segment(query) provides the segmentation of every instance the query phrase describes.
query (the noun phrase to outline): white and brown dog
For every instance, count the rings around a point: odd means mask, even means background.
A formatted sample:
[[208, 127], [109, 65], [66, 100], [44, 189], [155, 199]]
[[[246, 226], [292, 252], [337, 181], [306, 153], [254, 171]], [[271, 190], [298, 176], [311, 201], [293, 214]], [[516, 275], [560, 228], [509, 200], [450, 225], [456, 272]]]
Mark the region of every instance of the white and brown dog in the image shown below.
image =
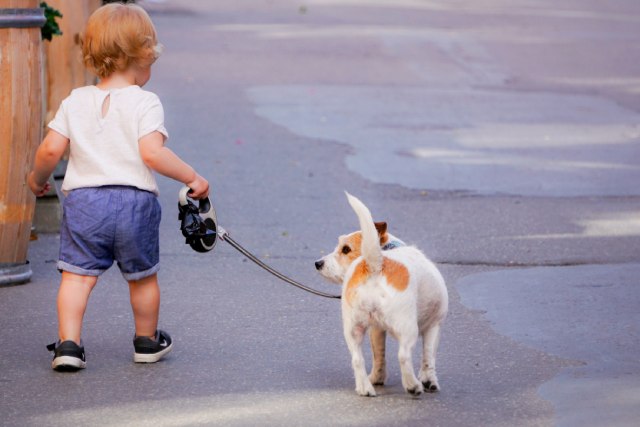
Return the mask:
[[[387, 223], [374, 223], [370, 211], [361, 201], [347, 193], [349, 202], [359, 218], [361, 230], [341, 237], [335, 250], [315, 263], [317, 270], [329, 280], [342, 284], [342, 310], [344, 335], [351, 354], [357, 393], [363, 396], [376, 396], [373, 385], [383, 385], [386, 378], [385, 353], [385, 340], [387, 331], [400, 342], [398, 355], [404, 390], [413, 395], [420, 395], [424, 390], [434, 392], [440, 389], [435, 368], [435, 357], [439, 339], [441, 323], [446, 316], [448, 308], [448, 293], [442, 276], [434, 264], [417, 248], [408, 246], [387, 232]], [[373, 358], [372, 371], [367, 378], [361, 344], [369, 326]], [[419, 379], [415, 377], [412, 360], [412, 351], [419, 335], [423, 338], [423, 353]]]

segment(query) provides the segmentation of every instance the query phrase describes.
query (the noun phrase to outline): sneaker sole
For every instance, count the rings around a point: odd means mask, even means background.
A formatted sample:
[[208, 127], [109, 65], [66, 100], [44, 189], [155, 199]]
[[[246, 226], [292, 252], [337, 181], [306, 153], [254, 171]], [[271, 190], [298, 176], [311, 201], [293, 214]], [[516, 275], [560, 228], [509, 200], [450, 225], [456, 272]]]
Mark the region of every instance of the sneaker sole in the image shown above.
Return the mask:
[[134, 363], [155, 363], [161, 359], [172, 350], [173, 343], [163, 350], [159, 352], [151, 354], [135, 353], [134, 351]]
[[86, 362], [78, 358], [70, 356], [62, 356], [55, 358], [52, 362], [52, 367], [54, 370], [64, 372], [75, 371], [86, 368]]

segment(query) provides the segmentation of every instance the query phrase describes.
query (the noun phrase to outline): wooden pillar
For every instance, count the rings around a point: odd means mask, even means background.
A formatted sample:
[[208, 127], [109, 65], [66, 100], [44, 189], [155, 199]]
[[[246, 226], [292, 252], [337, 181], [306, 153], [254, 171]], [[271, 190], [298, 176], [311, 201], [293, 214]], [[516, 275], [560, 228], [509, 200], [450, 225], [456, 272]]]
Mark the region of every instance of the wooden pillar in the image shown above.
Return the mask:
[[39, 9], [37, 0], [0, 0], [0, 284], [29, 281], [31, 273], [27, 260], [27, 251], [35, 200], [26, 182], [27, 175], [31, 168], [35, 152], [41, 140], [42, 106], [42, 47], [40, 27], [44, 22], [43, 11]]
[[84, 27], [90, 15], [102, 4], [101, 0], [47, 0], [48, 4], [62, 13], [63, 17], [57, 19], [63, 36], [54, 36], [51, 42], [45, 42], [46, 74], [47, 95], [46, 100], [45, 126], [52, 120], [62, 100], [67, 97], [72, 90], [78, 87], [94, 84], [96, 80], [94, 75], [86, 70], [82, 60], [81, 47], [80, 41]]
[[[61, 12], [62, 16], [56, 19], [63, 35], [55, 35], [51, 41], [44, 41], [44, 90], [43, 103], [44, 119], [42, 124], [44, 135], [48, 132], [47, 125], [54, 117], [61, 103], [70, 93], [75, 88], [96, 83], [96, 77], [84, 67], [81, 50], [81, 36], [89, 16], [102, 4], [101, 0], [47, 0], [48, 5]], [[62, 216], [62, 208], [63, 196], [54, 188], [59, 188], [65, 175], [68, 156], [68, 152], [55, 169], [51, 180], [52, 190], [42, 198], [37, 199], [33, 223], [36, 233], [59, 233]]]

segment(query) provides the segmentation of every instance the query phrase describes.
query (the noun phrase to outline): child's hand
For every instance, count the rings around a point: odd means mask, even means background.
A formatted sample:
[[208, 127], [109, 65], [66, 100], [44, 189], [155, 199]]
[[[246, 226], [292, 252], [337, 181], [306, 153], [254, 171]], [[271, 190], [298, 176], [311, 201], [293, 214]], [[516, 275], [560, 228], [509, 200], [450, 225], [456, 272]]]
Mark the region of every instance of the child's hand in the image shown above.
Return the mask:
[[51, 184], [47, 181], [42, 185], [36, 182], [35, 178], [35, 174], [32, 170], [28, 177], [28, 184], [31, 190], [37, 197], [41, 197], [48, 193], [51, 188]]
[[196, 178], [191, 182], [187, 183], [187, 185], [191, 190], [187, 195], [193, 199], [201, 199], [207, 197], [209, 194], [209, 185], [208, 181], [201, 176], [196, 173]]

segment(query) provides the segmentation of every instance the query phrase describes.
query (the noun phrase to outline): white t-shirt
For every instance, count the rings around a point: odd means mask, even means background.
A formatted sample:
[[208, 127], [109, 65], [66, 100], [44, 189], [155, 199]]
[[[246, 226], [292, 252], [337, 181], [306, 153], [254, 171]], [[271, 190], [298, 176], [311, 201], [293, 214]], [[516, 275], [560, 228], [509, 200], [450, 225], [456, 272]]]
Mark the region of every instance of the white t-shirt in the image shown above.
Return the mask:
[[[162, 105], [159, 99], [154, 93], [142, 90], [139, 86], [134, 85], [118, 89], [102, 90], [95, 86], [87, 86], [76, 89], [63, 101], [53, 120], [47, 126], [70, 140], [70, 156], [62, 190], [67, 192], [77, 188], [116, 185], [132, 186], [158, 194], [158, 186], [150, 168], [145, 165], [139, 152], [138, 142], [140, 138], [156, 130], [168, 138], [168, 134], [164, 126], [164, 114]], [[109, 95], [109, 108], [106, 115], [102, 118], [102, 104]]]

